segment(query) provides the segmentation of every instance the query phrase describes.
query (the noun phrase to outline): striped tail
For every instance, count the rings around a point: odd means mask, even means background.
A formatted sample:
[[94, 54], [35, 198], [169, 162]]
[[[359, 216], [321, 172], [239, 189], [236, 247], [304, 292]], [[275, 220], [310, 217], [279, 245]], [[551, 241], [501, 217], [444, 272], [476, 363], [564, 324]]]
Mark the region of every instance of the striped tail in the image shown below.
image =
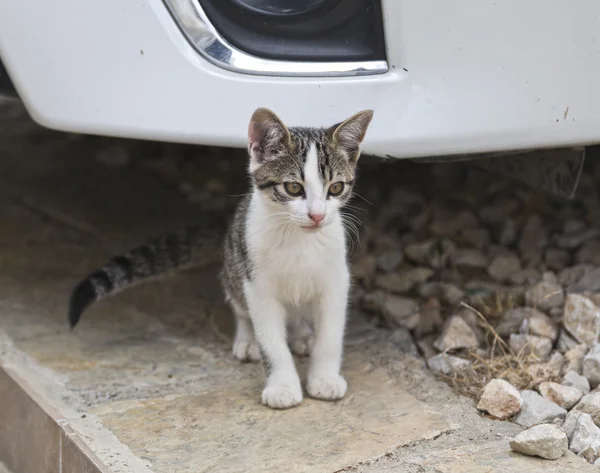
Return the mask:
[[169, 234], [158, 238], [121, 256], [113, 257], [106, 265], [90, 274], [73, 289], [70, 299], [68, 316], [71, 328], [75, 327], [86, 308], [94, 302], [113, 295], [131, 287], [191, 268], [205, 265], [215, 261], [219, 253], [219, 241], [214, 233], [207, 231], [206, 227], [195, 226], [176, 233]]

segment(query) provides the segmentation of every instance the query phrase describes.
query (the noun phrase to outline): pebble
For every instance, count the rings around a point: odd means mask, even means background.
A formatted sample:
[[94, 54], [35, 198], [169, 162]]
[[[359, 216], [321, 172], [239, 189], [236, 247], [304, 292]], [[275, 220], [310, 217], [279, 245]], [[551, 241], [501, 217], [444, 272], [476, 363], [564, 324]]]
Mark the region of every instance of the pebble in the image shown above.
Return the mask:
[[534, 391], [527, 390], [521, 392], [523, 403], [522, 409], [515, 419], [515, 423], [524, 427], [531, 427], [540, 424], [549, 423], [558, 418], [565, 418], [567, 411], [553, 402], [546, 399]]
[[[567, 287], [575, 285], [578, 282], [587, 274], [591, 272], [595, 269], [593, 265], [585, 264], [580, 264], [564, 269], [558, 273], [558, 281], [562, 286]], [[569, 292], [575, 292], [574, 290]]]
[[392, 272], [396, 269], [403, 263], [404, 259], [404, 254], [402, 250], [394, 249], [390, 249], [381, 254], [377, 258], [377, 268], [386, 273]]
[[[593, 444], [600, 445], [600, 429], [595, 424], [590, 414], [582, 413], [577, 420], [575, 428], [571, 437], [570, 450], [577, 454], [578, 454], [592, 446]], [[598, 457], [596, 455], [595, 461]]]
[[592, 418], [595, 424], [598, 425], [600, 424], [600, 392], [594, 392], [584, 396], [580, 401], [573, 409], [577, 411], [589, 414]]
[[[482, 220], [487, 223], [493, 225], [505, 224], [520, 208], [520, 202], [515, 199], [501, 199], [493, 203], [485, 206], [480, 210], [479, 215]], [[516, 237], [516, 228], [515, 230], [515, 239]]]
[[478, 223], [477, 219], [473, 213], [468, 210], [462, 210], [457, 214], [446, 209], [434, 208], [434, 213], [433, 220], [429, 227], [431, 233], [438, 236], [449, 237], [455, 236], [462, 228], [473, 228], [477, 227]]
[[559, 337], [558, 338], [557, 347], [560, 352], [565, 353], [574, 347], [578, 346], [578, 342], [572, 337], [563, 329], [560, 329]]
[[571, 410], [567, 415], [561, 427], [561, 428], [565, 433], [570, 443], [572, 439], [575, 430], [577, 426], [578, 420], [582, 415], [589, 415], [579, 411], [575, 410]]
[[509, 346], [515, 355], [533, 355], [539, 358], [546, 358], [550, 353], [552, 349], [552, 340], [544, 337], [540, 337], [533, 335], [511, 334], [509, 340]]
[[488, 264], [488, 259], [479, 249], [462, 248], [453, 252], [452, 257], [452, 261], [455, 266], [459, 268], [485, 268]]
[[485, 228], [464, 228], [460, 233], [462, 240], [467, 243], [478, 249], [482, 250], [488, 247], [490, 243], [491, 239], [489, 230]]
[[600, 440], [594, 439], [591, 444], [588, 445], [585, 449], [580, 452], [579, 456], [580, 456], [593, 465], [597, 465], [600, 458]]
[[564, 375], [562, 385], [567, 386], [574, 387], [583, 393], [584, 395], [589, 393], [591, 389], [588, 379], [580, 374], [574, 371], [569, 371]]
[[558, 338], [558, 329], [551, 319], [545, 314], [535, 309], [534, 308], [531, 312], [529, 317], [524, 320], [521, 326], [521, 332], [541, 337], [547, 338], [554, 341]]
[[542, 281], [525, 291], [525, 301], [526, 305], [530, 306], [542, 311], [547, 311], [553, 308], [562, 306], [565, 302], [564, 291], [562, 287], [557, 283], [545, 281]]
[[566, 362], [565, 371], [574, 371], [580, 374], [582, 373], [583, 364], [583, 360], [585, 356], [589, 351], [589, 346], [582, 344], [580, 344], [573, 347], [565, 352], [565, 358]]
[[522, 269], [514, 273], [509, 276], [509, 282], [513, 284], [520, 285], [531, 285], [536, 284], [541, 281], [541, 276], [538, 271], [534, 268], [528, 268], [526, 269]]
[[539, 249], [545, 246], [547, 242], [547, 234], [543, 224], [542, 218], [536, 214], [532, 214], [528, 218], [524, 227], [522, 233], [519, 243], [519, 249], [522, 255], [526, 255], [531, 254], [534, 250]]
[[405, 248], [405, 254], [407, 258], [418, 264], [426, 264], [434, 268], [440, 268], [443, 264], [440, 252], [437, 244], [437, 240], [432, 239], [421, 242], [409, 244]]
[[425, 282], [432, 277], [435, 273], [432, 269], [424, 267], [420, 267], [403, 270], [396, 272], [378, 275], [375, 279], [375, 285], [378, 287], [393, 293], [404, 293], [409, 292], [412, 288], [421, 283]]
[[457, 371], [470, 365], [470, 361], [454, 356], [443, 353], [441, 353], [428, 359], [427, 364], [430, 370], [435, 373], [440, 374], [449, 375]]
[[374, 313], [378, 313], [383, 310], [384, 305], [386, 300], [386, 294], [382, 291], [374, 291], [365, 293], [361, 299], [361, 308], [367, 312]]
[[594, 304], [592, 300], [579, 294], [568, 294], [565, 304], [564, 313], [564, 319], [563, 323], [566, 330], [580, 343], [584, 343], [590, 346], [597, 341], [600, 335], [600, 308]]
[[499, 282], [508, 282], [513, 274], [521, 270], [521, 260], [514, 254], [508, 254], [506, 255], [499, 255], [494, 258], [487, 269], [489, 275], [495, 280]]
[[586, 229], [584, 226], [575, 230], [575, 225], [580, 225], [584, 222], [578, 221], [566, 222], [574, 227], [572, 229], [565, 226], [564, 231], [564, 235], [559, 236], [557, 240], [557, 245], [561, 248], [572, 250], [577, 248], [590, 239], [597, 237], [599, 233], [598, 229]]
[[596, 241], [591, 241], [585, 242], [575, 255], [575, 261], [578, 263], [590, 263], [596, 265], [600, 264], [600, 241], [594, 240]]
[[419, 324], [415, 330], [415, 336], [419, 338], [432, 332], [438, 332], [443, 326], [444, 321], [441, 312], [441, 306], [439, 301], [436, 297], [431, 297], [420, 306], [420, 317]]
[[506, 310], [499, 319], [499, 321], [495, 328], [496, 332], [502, 337], [508, 337], [512, 334], [518, 332], [526, 319], [531, 318], [534, 313], [538, 311], [535, 309], [528, 307], [517, 307]]
[[510, 218], [505, 221], [503, 225], [499, 236], [498, 241], [501, 245], [508, 246], [512, 246], [516, 242], [517, 236], [517, 228], [515, 220]]
[[425, 298], [434, 296], [440, 299], [441, 303], [452, 306], [458, 305], [465, 297], [465, 292], [460, 288], [454, 284], [441, 282], [427, 282], [419, 286], [419, 295]]
[[568, 251], [560, 249], [551, 248], [546, 250], [545, 258], [544, 260], [548, 269], [555, 271], [559, 271], [569, 265], [571, 259], [571, 255]]
[[506, 381], [501, 379], [494, 379], [485, 386], [483, 393], [477, 406], [477, 409], [486, 412], [497, 419], [504, 420], [515, 415], [520, 411], [523, 404], [523, 400], [520, 393], [516, 388]]
[[526, 455], [539, 457], [551, 460], [555, 460], [560, 458], [568, 451], [568, 440], [566, 434], [556, 425], [547, 424], [535, 426], [518, 434], [515, 438], [509, 441], [510, 448], [515, 451]]
[[411, 330], [415, 329], [419, 324], [420, 316], [418, 302], [411, 298], [389, 294], [385, 298], [383, 309], [383, 316], [393, 325], [407, 328]]
[[352, 264], [352, 274], [354, 279], [361, 282], [365, 287], [369, 288], [374, 277], [376, 269], [376, 258], [370, 255], [366, 255], [356, 260]]
[[543, 382], [538, 386], [538, 390], [543, 397], [555, 403], [562, 408], [569, 410], [582, 398], [583, 392], [576, 388], [559, 384], [554, 382]]
[[596, 268], [593, 266], [588, 266], [595, 269], [593, 269], [587, 272], [576, 282], [572, 284], [568, 287], [568, 292], [574, 293], [577, 292], [596, 292], [600, 291], [600, 268]]
[[597, 344], [587, 353], [583, 359], [583, 363], [582, 372], [583, 376], [587, 378], [591, 386], [595, 388], [600, 385], [600, 345]]
[[472, 327], [461, 317], [456, 314], [449, 319], [445, 325], [442, 333], [438, 339], [434, 342], [434, 347], [442, 352], [459, 349], [473, 349], [479, 347], [479, 342], [476, 334]]
[[438, 353], [433, 346], [433, 343], [436, 337], [437, 336], [433, 334], [429, 334], [417, 341], [417, 346], [422, 356], [426, 361], [439, 354]]

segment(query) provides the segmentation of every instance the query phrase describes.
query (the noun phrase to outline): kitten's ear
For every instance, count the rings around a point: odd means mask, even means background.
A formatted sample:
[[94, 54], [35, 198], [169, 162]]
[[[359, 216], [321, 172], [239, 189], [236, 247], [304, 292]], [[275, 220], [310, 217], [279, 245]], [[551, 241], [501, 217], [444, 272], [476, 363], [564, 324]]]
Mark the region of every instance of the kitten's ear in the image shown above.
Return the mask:
[[248, 147], [251, 159], [250, 167], [252, 171], [271, 159], [273, 159], [284, 149], [290, 145], [291, 140], [289, 132], [287, 128], [274, 112], [265, 108], [259, 108], [253, 114], [250, 121], [248, 131]]
[[334, 145], [343, 151], [347, 155], [349, 162], [356, 162], [360, 156], [359, 148], [365, 136], [368, 127], [373, 117], [373, 110], [364, 110], [356, 114], [339, 124], [335, 125], [328, 130], [328, 134]]

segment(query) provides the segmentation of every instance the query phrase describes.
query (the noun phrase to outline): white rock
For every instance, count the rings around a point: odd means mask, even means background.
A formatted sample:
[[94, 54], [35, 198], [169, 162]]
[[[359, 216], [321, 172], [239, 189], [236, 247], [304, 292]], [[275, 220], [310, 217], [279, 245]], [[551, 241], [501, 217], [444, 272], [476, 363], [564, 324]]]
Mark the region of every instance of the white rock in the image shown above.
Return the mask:
[[577, 346], [578, 342], [572, 337], [568, 334], [563, 327], [560, 331], [557, 344], [557, 347], [560, 352], [565, 353], [569, 350]]
[[589, 351], [589, 347], [584, 344], [580, 344], [566, 351], [565, 358], [567, 363], [565, 367], [565, 371], [574, 371], [580, 374], [582, 373], [583, 364], [583, 360], [585, 356]]
[[548, 356], [552, 349], [552, 341], [547, 338], [531, 335], [511, 334], [509, 340], [509, 345], [512, 351], [517, 355], [521, 354], [526, 355], [532, 354], [539, 358], [544, 358]]
[[519, 412], [523, 404], [523, 400], [520, 393], [516, 388], [506, 381], [501, 379], [494, 379], [485, 386], [483, 393], [477, 407], [478, 410], [484, 411], [496, 418], [503, 420], [511, 417]]
[[585, 413], [575, 410], [571, 410], [567, 415], [561, 427], [567, 436], [570, 444], [575, 430], [576, 429], [578, 420], [580, 416], [585, 415]]
[[523, 322], [522, 329], [522, 333], [528, 333], [535, 336], [544, 337], [554, 341], [558, 338], [558, 329], [552, 320], [544, 313], [534, 309], [531, 313], [530, 317]]
[[524, 321], [530, 317], [535, 310], [535, 309], [527, 307], [514, 307], [507, 310], [500, 316], [499, 321], [495, 328], [496, 332], [502, 337], [508, 337], [512, 334], [518, 332]]
[[589, 382], [586, 377], [581, 375], [574, 371], [568, 371], [564, 376], [562, 384], [565, 386], [573, 387], [581, 391], [584, 395], [589, 393], [591, 389]]
[[480, 345], [475, 332], [464, 319], [454, 314], [447, 322], [441, 335], [434, 343], [434, 347], [440, 351], [444, 352], [449, 350], [464, 349], [474, 349]]
[[590, 463], [595, 465], [600, 457], [600, 439], [594, 439], [588, 446], [579, 453], [580, 456], [585, 459]]
[[574, 408], [573, 410], [589, 414], [592, 418], [595, 424], [598, 425], [600, 424], [600, 392], [595, 392], [584, 396], [580, 401]]
[[600, 429], [594, 423], [591, 416], [585, 413], [582, 413], [577, 420], [577, 422], [570, 443], [570, 448], [574, 453], [578, 454], [589, 447], [595, 442], [600, 444]]
[[564, 319], [563, 323], [566, 330], [580, 343], [584, 343], [591, 346], [598, 341], [600, 334], [600, 308], [594, 304], [594, 302], [588, 298], [578, 294], [569, 294], [566, 299], [564, 310]]
[[563, 306], [565, 300], [563, 287], [558, 284], [546, 281], [542, 281], [526, 291], [525, 296], [525, 301], [527, 305], [542, 311], [548, 311], [554, 308]]
[[563, 456], [568, 451], [568, 442], [566, 434], [556, 425], [545, 424], [536, 426], [522, 432], [509, 441], [510, 448], [517, 452], [532, 456], [536, 456], [551, 460], [555, 460]]
[[540, 424], [549, 423], [553, 421], [557, 418], [565, 418], [567, 411], [556, 404], [544, 398], [534, 391], [525, 390], [520, 393], [523, 399], [523, 405], [520, 412], [515, 419], [515, 423], [524, 427], [531, 427]]
[[600, 344], [593, 347], [586, 355], [583, 360], [583, 366], [582, 371], [583, 375], [587, 378], [591, 386], [595, 388], [600, 384]]
[[443, 353], [431, 357], [427, 360], [427, 364], [430, 370], [435, 373], [449, 375], [457, 371], [470, 365], [470, 361], [454, 356]]
[[583, 394], [580, 390], [574, 387], [565, 386], [554, 382], [542, 382], [538, 387], [540, 394], [545, 398], [568, 410], [570, 409], [582, 398]]
[[546, 362], [535, 363], [528, 366], [527, 370], [534, 379], [542, 379], [555, 378], [560, 376], [564, 362], [564, 356], [559, 352], [554, 352], [548, 361]]

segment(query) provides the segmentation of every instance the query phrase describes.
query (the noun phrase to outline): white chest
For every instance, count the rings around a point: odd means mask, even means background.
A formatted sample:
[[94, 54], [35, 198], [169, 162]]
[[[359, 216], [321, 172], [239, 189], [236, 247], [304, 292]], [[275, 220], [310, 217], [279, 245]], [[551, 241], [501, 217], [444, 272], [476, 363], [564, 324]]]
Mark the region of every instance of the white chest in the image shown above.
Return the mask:
[[298, 229], [293, 231], [249, 232], [249, 253], [252, 260], [256, 282], [282, 302], [295, 306], [299, 306], [308, 303], [346, 274], [348, 270], [345, 257], [345, 244], [343, 228], [335, 223], [317, 234]]

